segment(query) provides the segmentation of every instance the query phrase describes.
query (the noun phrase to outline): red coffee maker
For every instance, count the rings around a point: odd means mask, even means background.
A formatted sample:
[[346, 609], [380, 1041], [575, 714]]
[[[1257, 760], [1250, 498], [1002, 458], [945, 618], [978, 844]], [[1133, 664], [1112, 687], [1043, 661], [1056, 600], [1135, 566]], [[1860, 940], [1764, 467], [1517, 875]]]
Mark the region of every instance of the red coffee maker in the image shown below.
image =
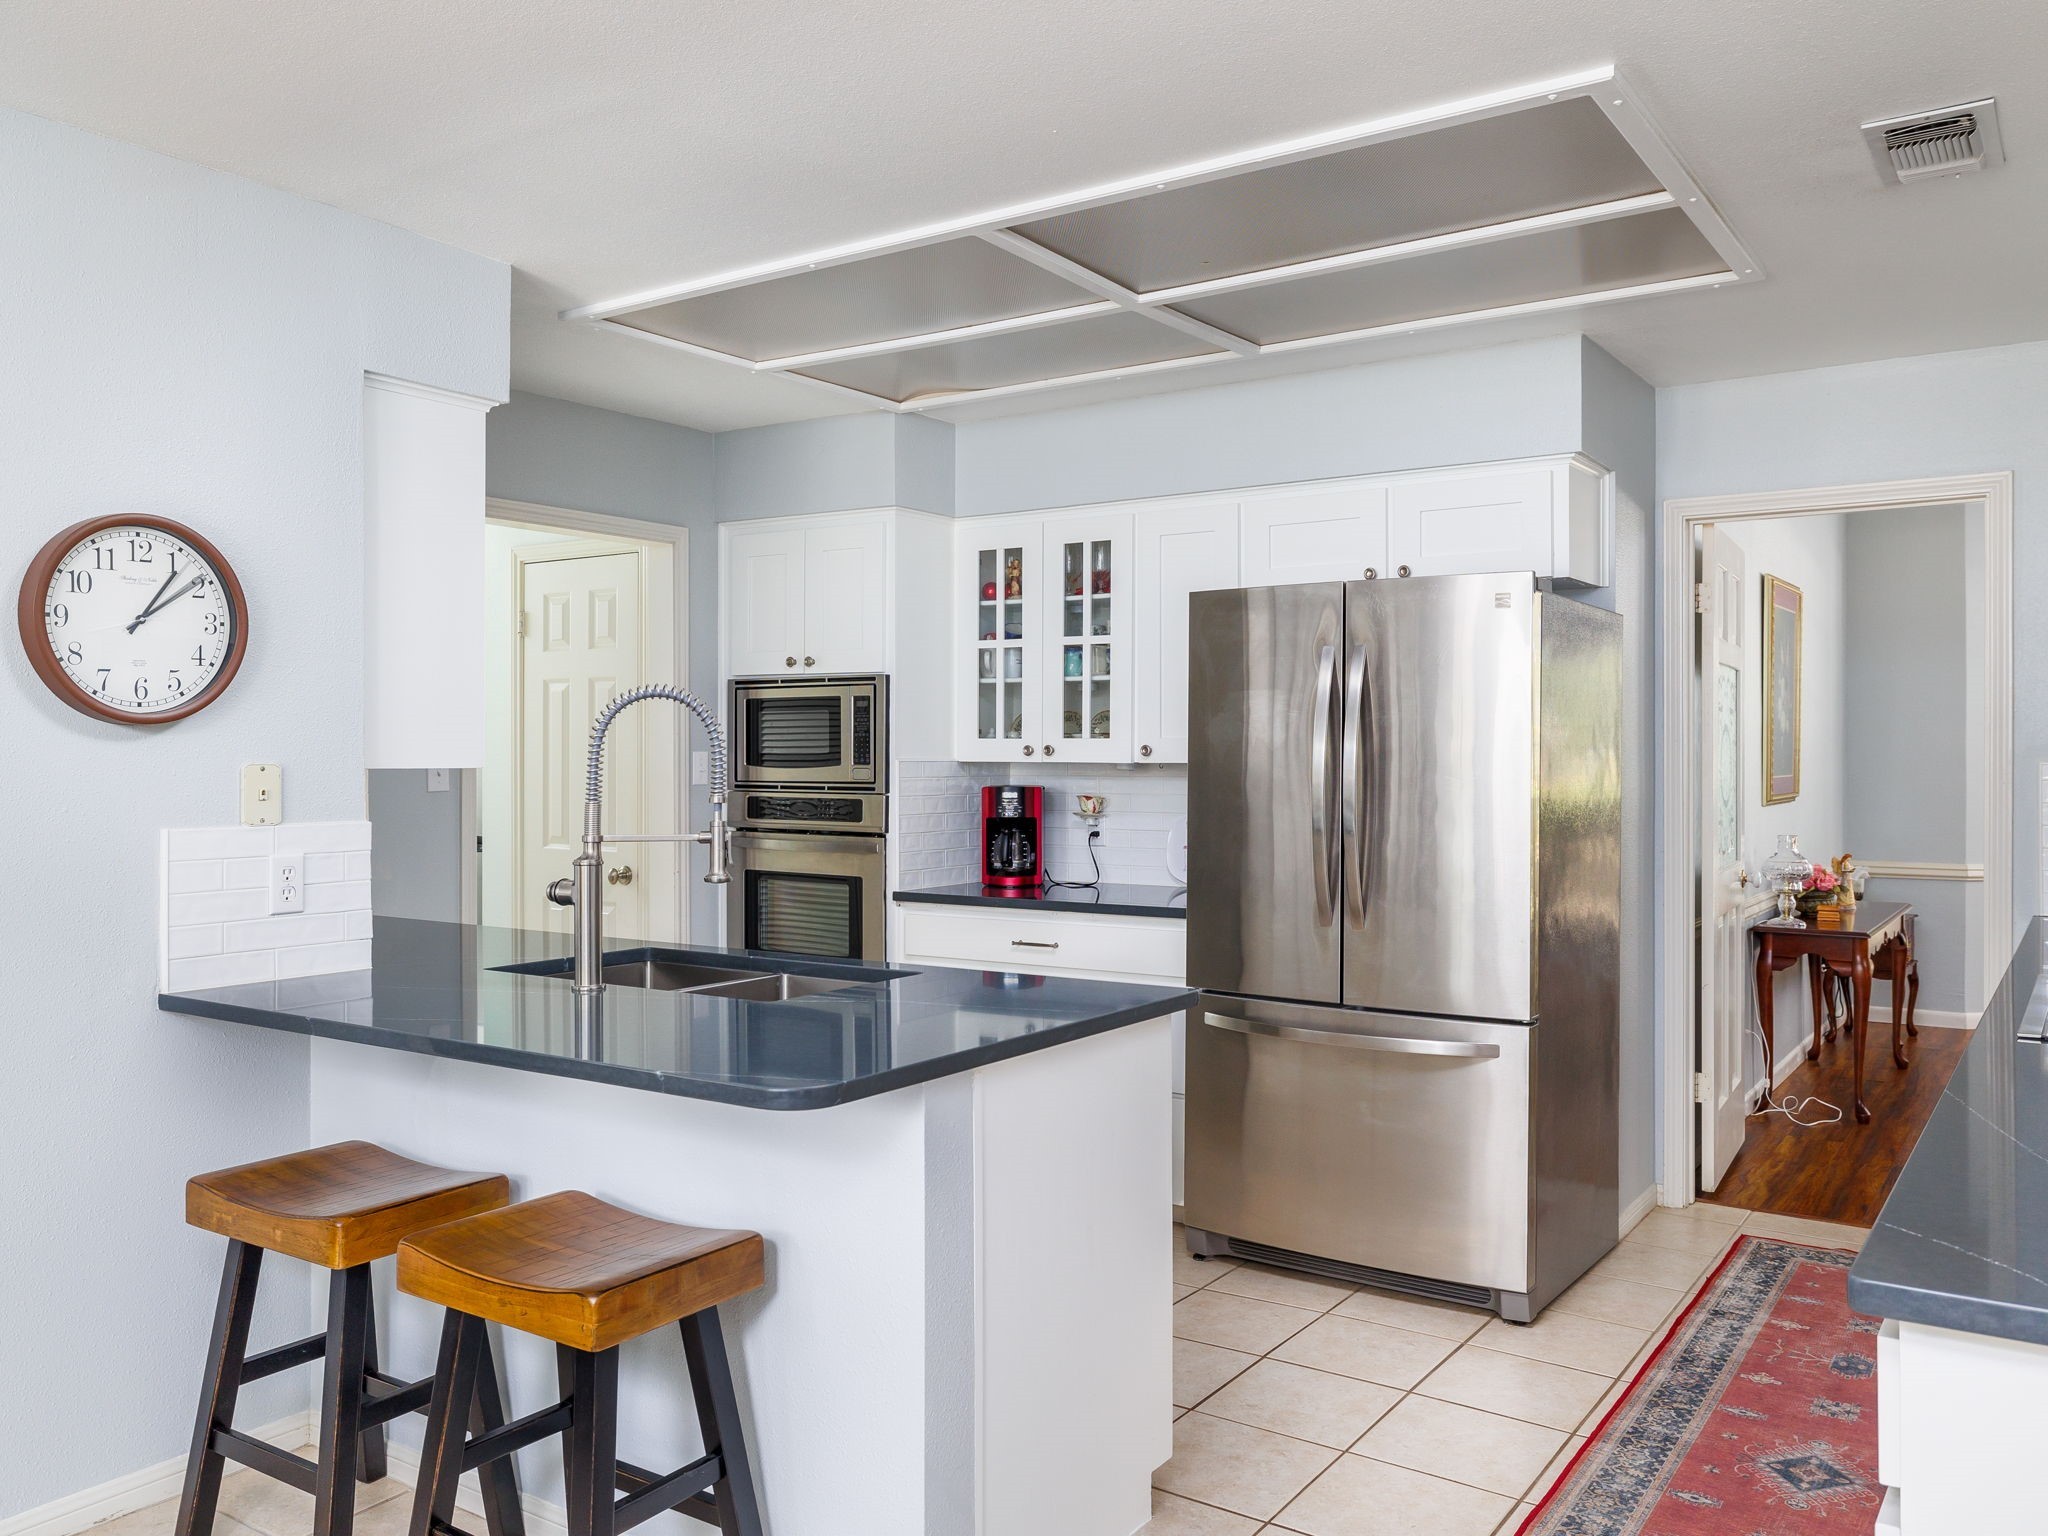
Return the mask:
[[1042, 858], [1042, 790], [1041, 786], [1001, 785], [982, 788], [983, 886], [995, 891], [1034, 891], [1043, 887]]

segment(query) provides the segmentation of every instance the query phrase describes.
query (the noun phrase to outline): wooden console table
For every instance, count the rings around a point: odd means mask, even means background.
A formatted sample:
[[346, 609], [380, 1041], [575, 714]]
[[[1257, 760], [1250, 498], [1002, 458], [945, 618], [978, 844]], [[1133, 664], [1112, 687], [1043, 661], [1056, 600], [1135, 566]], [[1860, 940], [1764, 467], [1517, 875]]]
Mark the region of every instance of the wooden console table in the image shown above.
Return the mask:
[[1887, 959], [1893, 995], [1892, 1024], [1894, 1062], [1902, 1070], [1910, 1064], [1905, 1045], [1907, 979], [1911, 963], [1909, 926], [1915, 910], [1903, 903], [1865, 901], [1856, 907], [1847, 928], [1824, 929], [1812, 924], [1796, 929], [1758, 921], [1750, 930], [1756, 950], [1757, 1009], [1765, 1045], [1767, 1082], [1773, 1075], [1776, 1061], [1772, 977], [1805, 957], [1815, 962], [1810, 968], [1815, 1020], [1815, 1038], [1807, 1053], [1809, 1060], [1818, 1059], [1826, 974], [1832, 972], [1848, 982], [1854, 1062], [1854, 1114], [1858, 1123], [1868, 1123], [1872, 1117], [1863, 1096], [1865, 1043], [1868, 1033], [1870, 994], [1876, 959]]

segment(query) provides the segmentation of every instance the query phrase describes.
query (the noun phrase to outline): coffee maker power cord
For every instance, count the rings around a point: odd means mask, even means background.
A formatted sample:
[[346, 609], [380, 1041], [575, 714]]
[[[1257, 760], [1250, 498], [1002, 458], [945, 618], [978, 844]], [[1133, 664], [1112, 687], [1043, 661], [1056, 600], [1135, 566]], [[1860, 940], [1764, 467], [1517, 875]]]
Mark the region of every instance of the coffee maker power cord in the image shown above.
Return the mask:
[[1046, 882], [1048, 887], [1071, 889], [1094, 889], [1100, 886], [1102, 878], [1098, 859], [1095, 853], [1095, 844], [1101, 835], [1100, 828], [1090, 828], [1087, 839], [1087, 847], [1094, 872], [1094, 878], [1085, 882], [1070, 882], [1057, 879], [1048, 874]]

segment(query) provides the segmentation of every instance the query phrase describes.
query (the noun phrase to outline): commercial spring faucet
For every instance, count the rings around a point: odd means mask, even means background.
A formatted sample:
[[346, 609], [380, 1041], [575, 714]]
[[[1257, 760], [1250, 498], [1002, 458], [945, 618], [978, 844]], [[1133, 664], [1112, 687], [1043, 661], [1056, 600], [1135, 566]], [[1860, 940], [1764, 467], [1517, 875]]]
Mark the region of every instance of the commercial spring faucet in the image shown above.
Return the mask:
[[[708, 844], [707, 884], [729, 884], [730, 831], [726, 807], [728, 786], [727, 739], [712, 709], [689, 691], [673, 686], [656, 684], [632, 689], [613, 699], [596, 717], [589, 742], [581, 852], [573, 863], [571, 877], [554, 880], [547, 889], [548, 900], [574, 909], [574, 991], [589, 998], [603, 992], [603, 853], [606, 842], [675, 842]], [[706, 831], [688, 834], [604, 834], [602, 827], [603, 757], [608, 731], [625, 708], [655, 698], [680, 704], [700, 721], [709, 742], [711, 825]]]

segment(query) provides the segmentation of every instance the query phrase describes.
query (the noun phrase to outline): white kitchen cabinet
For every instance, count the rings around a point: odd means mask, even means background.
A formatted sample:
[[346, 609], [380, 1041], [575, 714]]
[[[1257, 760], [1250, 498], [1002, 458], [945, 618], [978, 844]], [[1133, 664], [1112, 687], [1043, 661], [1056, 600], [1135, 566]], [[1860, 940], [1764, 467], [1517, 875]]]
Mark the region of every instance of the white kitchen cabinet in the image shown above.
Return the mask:
[[1159, 508], [1135, 520], [1133, 557], [1134, 619], [1127, 644], [1131, 735], [1136, 762], [1184, 764], [1188, 759], [1189, 598], [1194, 592], [1238, 587], [1240, 510], [1233, 500]]
[[[1012, 911], [919, 902], [899, 904], [902, 965], [930, 965], [1179, 986], [1185, 986], [1186, 920], [1119, 915], [1078, 915], [1025, 908]], [[1185, 1056], [1186, 1014], [1170, 1015], [1173, 1043], [1171, 1089], [1172, 1113], [1173, 1203], [1183, 1205]]]
[[885, 564], [888, 558], [889, 514], [862, 513], [722, 526], [725, 561], [727, 668], [731, 675], [873, 672], [885, 669], [889, 620]]
[[1040, 722], [1045, 666], [1040, 630], [1046, 606], [1042, 591], [1043, 518], [977, 520], [962, 524], [958, 535], [954, 576], [959, 629], [967, 663], [959, 669], [955, 724], [957, 757], [977, 761], [1018, 761], [1035, 756], [1043, 739]]
[[1418, 576], [1528, 570], [1540, 576], [1590, 586], [1607, 585], [1605, 476], [1586, 460], [1575, 459], [1407, 477], [1388, 486], [1388, 567], [1381, 575]]
[[1044, 527], [1043, 568], [1042, 666], [1046, 669], [1041, 751], [1045, 757], [1096, 763], [1128, 761], [1132, 755], [1131, 721], [1134, 694], [1132, 675], [1135, 593], [1131, 514], [1118, 512], [1048, 519]]
[[1374, 482], [1268, 491], [1241, 497], [1241, 585], [1248, 587], [1359, 579], [1375, 574], [1390, 574], [1388, 555], [1388, 487]]

